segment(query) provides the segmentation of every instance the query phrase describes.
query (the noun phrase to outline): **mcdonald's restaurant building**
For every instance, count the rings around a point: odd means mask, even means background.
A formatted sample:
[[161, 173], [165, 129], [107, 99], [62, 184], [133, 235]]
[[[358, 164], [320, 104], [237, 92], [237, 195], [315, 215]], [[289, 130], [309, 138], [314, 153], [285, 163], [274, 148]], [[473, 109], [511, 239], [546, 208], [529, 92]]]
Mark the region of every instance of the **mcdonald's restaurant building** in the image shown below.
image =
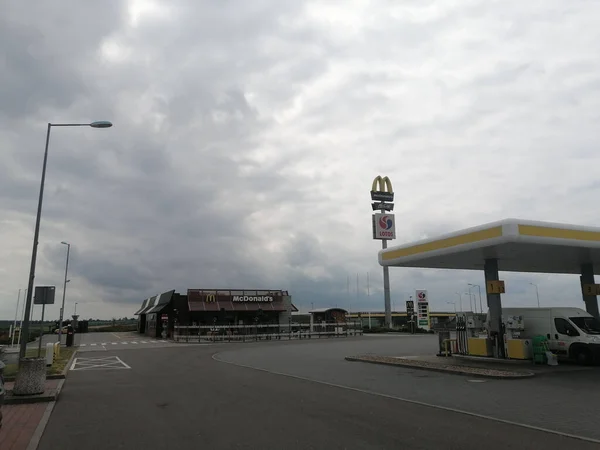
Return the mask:
[[138, 318], [138, 332], [151, 337], [172, 337], [175, 326], [210, 325], [288, 324], [292, 313], [299, 310], [294, 306], [288, 291], [280, 290], [220, 290], [188, 289], [186, 294], [179, 294], [173, 290], [145, 299], [135, 314]]

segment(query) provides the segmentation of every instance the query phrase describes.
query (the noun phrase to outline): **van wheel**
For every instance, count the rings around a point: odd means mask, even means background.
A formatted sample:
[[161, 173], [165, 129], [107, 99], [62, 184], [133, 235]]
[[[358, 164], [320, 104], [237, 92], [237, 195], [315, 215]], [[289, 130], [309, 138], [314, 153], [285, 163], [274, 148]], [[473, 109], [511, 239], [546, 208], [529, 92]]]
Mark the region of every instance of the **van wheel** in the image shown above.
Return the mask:
[[590, 350], [586, 348], [581, 348], [576, 350], [574, 355], [575, 359], [578, 364], [587, 365], [591, 364], [592, 360], [592, 355]]

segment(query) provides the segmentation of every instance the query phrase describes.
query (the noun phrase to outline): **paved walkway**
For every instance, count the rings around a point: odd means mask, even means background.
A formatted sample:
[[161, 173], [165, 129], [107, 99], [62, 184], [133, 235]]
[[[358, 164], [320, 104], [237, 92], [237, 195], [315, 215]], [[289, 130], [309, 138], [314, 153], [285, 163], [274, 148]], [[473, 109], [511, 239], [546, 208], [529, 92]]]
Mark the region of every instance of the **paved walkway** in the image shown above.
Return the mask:
[[[3, 415], [2, 426], [0, 429], [0, 450], [26, 450], [34, 437], [35, 445], [33, 448], [37, 448], [37, 442], [41, 437], [46, 422], [54, 402], [41, 402], [25, 404], [3, 405], [1, 410]], [[63, 380], [46, 380], [46, 394], [55, 392], [59, 384]], [[15, 382], [6, 382], [5, 386], [7, 390], [12, 390]]]
[[26, 450], [36, 431], [42, 420], [47, 409], [52, 404], [46, 403], [37, 403], [35, 404], [7, 405], [2, 406], [3, 419], [0, 431], [0, 449], [5, 450]]

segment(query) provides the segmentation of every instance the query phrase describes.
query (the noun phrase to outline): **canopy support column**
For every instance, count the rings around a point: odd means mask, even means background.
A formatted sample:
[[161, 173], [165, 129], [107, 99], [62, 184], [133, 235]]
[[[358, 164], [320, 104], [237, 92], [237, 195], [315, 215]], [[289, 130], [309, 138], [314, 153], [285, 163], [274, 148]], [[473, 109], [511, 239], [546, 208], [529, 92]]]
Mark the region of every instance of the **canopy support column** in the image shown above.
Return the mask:
[[596, 295], [586, 295], [583, 290], [583, 286], [586, 284], [595, 284], [594, 273], [594, 268], [592, 263], [581, 264], [581, 273], [580, 280], [583, 300], [585, 304], [586, 311], [596, 318], [600, 318], [598, 304]]
[[[492, 338], [494, 342], [496, 356], [499, 358], [505, 358], [504, 345], [504, 332], [502, 324], [502, 315], [501, 294], [490, 294], [486, 288], [487, 303], [489, 311], [490, 320], [489, 331], [490, 338]], [[484, 265], [484, 270], [486, 286], [488, 281], [495, 281], [499, 280], [499, 276], [498, 263], [497, 259], [486, 259]]]

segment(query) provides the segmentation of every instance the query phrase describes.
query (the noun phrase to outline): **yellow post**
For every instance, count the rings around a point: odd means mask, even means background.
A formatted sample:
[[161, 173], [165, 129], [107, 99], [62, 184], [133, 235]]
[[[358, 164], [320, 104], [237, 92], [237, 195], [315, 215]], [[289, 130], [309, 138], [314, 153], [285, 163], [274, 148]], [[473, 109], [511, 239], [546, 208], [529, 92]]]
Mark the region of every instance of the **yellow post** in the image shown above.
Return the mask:
[[57, 359], [60, 355], [60, 343], [56, 342], [54, 345], [54, 358]]

